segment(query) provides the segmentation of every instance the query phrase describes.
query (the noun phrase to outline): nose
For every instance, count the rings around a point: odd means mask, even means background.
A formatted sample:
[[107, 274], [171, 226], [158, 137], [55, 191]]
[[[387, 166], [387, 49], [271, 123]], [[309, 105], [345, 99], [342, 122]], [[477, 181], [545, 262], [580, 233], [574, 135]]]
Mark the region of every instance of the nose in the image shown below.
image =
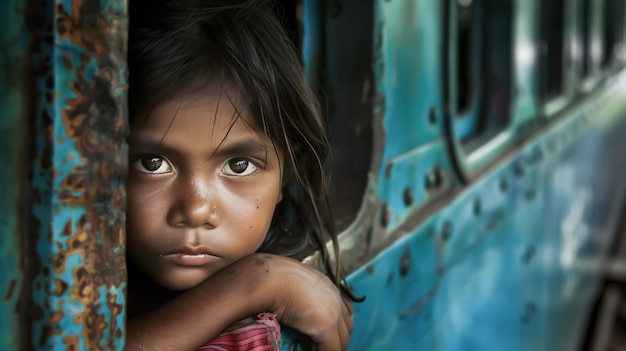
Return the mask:
[[210, 229], [217, 227], [220, 224], [221, 216], [218, 210], [216, 198], [216, 190], [208, 181], [200, 179], [179, 179], [176, 185], [173, 189], [173, 195], [175, 199], [172, 203], [168, 213], [168, 224], [175, 227], [205, 228]]

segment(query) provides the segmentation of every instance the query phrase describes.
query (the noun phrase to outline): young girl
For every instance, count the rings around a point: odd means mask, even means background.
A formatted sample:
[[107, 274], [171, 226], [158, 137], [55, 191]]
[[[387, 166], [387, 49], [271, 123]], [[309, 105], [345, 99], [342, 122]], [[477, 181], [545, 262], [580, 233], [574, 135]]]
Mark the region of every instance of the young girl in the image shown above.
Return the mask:
[[[325, 126], [316, 101], [304, 82], [298, 59], [272, 9], [263, 1], [152, 0], [148, 1], [131, 0], [130, 8], [129, 66], [130, 72], [130, 135], [128, 139], [130, 163], [127, 185], [128, 203], [127, 219], [129, 269], [127, 349], [159, 349], [194, 350], [208, 343], [229, 327], [231, 334], [217, 338], [231, 337], [233, 326], [269, 325], [266, 339], [276, 347], [275, 339], [279, 334], [271, 330], [273, 313], [284, 324], [311, 336], [321, 350], [346, 349], [353, 325], [349, 300], [355, 297], [342, 285], [338, 261], [332, 266], [325, 243], [332, 240], [336, 258], [338, 253], [334, 219], [326, 198], [327, 174], [324, 166], [329, 147]], [[328, 277], [290, 257], [301, 258], [311, 253], [311, 249], [319, 249]], [[270, 311], [252, 324], [246, 318]]]

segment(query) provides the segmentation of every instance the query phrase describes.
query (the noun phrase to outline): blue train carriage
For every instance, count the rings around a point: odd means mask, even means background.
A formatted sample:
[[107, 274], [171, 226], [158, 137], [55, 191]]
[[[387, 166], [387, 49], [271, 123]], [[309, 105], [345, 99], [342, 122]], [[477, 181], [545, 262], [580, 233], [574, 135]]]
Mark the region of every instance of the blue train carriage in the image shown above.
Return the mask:
[[[576, 350], [585, 339], [599, 350], [607, 338], [589, 328], [601, 321], [610, 326], [619, 296], [606, 289], [607, 272], [620, 279], [619, 255], [626, 252], [620, 245], [625, 224], [626, 116], [626, 3], [621, 0], [402, 0], [284, 1], [285, 22], [300, 49], [306, 77], [327, 108], [335, 151], [332, 199], [341, 229], [342, 258], [354, 291], [367, 299], [357, 305], [350, 350]], [[36, 2], [9, 0], [0, 3], [2, 55], [0, 141], [4, 151], [0, 160], [1, 193], [0, 282], [0, 344], [3, 349], [123, 349], [125, 336], [124, 179], [126, 160], [126, 0], [79, 1], [63, 0]], [[286, 330], [282, 349], [307, 349], [307, 340]]]
[[[351, 272], [349, 281], [357, 294], [368, 296], [364, 303], [356, 304], [356, 325], [349, 350], [578, 350], [584, 343], [601, 351], [611, 332], [612, 313], [592, 313], [597, 300], [607, 307], [602, 295], [610, 263], [626, 251], [617, 247], [626, 214], [623, 173], [626, 167], [625, 1], [540, 1], [484, 0], [412, 1], [371, 1], [373, 13], [360, 0], [329, 3], [310, 39], [322, 54], [327, 82], [323, 89], [331, 98], [331, 119], [339, 156], [333, 171], [353, 167], [352, 173], [338, 177], [336, 211], [353, 208], [341, 238], [342, 259]], [[362, 180], [362, 203], [352, 207], [354, 178]], [[372, 150], [369, 162], [351, 166], [362, 152], [361, 140]], [[594, 334], [591, 329], [600, 320], [610, 327]], [[360, 68], [364, 57], [371, 57], [371, 72]], [[360, 41], [367, 32], [372, 33], [372, 44]], [[363, 133], [363, 125], [371, 126], [371, 132]]]

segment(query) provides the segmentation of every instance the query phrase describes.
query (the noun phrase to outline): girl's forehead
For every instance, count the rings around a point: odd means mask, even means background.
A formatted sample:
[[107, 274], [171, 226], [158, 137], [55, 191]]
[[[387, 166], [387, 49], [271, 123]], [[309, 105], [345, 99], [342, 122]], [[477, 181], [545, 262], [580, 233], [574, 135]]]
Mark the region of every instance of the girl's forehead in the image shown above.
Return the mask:
[[264, 140], [266, 136], [241, 94], [236, 90], [224, 84], [212, 84], [203, 87], [182, 92], [176, 96], [163, 102], [155, 107], [144, 122], [131, 129], [131, 139], [135, 137], [154, 139], [159, 138], [163, 140], [178, 138], [203, 139], [201, 140], [214, 139], [220, 142], [238, 135], [248, 134]]
[[196, 83], [189, 88], [156, 106], [157, 109], [166, 105], [176, 105], [182, 108], [190, 110], [197, 109], [213, 109], [215, 113], [221, 110], [231, 110], [236, 113], [241, 117], [248, 109], [248, 103], [244, 100], [240, 91], [226, 82], [220, 82], [218, 83], [204, 84], [200, 85]]

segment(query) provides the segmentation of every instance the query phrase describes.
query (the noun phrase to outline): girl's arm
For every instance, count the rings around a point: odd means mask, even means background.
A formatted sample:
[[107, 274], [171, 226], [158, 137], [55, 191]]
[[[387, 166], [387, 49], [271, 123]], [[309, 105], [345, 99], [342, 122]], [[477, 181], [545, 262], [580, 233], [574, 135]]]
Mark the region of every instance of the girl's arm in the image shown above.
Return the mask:
[[336, 286], [322, 273], [293, 259], [269, 254], [257, 253], [246, 257], [225, 268], [198, 286], [182, 294], [165, 304], [146, 314], [128, 321], [127, 328], [127, 350], [194, 350], [217, 336], [225, 329], [238, 321], [262, 312], [276, 312], [279, 322], [310, 336], [318, 345], [319, 351], [330, 351], [343, 350], [347, 347], [353, 326], [351, 317], [352, 308], [349, 302], [342, 298]]

